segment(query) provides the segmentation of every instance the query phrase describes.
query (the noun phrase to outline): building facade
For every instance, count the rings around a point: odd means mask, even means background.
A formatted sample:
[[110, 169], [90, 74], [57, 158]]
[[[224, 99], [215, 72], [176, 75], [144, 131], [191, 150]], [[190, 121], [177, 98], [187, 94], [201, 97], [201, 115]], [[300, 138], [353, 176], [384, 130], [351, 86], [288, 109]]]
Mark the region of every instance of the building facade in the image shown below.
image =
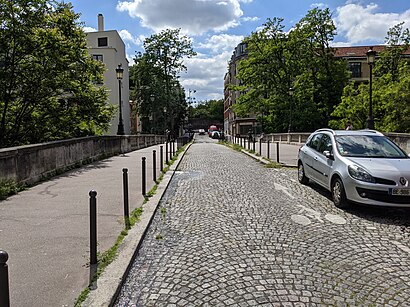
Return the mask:
[[234, 136], [236, 135], [247, 136], [250, 130], [254, 133], [257, 122], [255, 114], [249, 114], [245, 117], [240, 117], [236, 115], [232, 108], [236, 101], [240, 95], [240, 91], [235, 91], [229, 88], [230, 85], [241, 85], [241, 81], [236, 78], [238, 71], [238, 66], [241, 60], [247, 57], [246, 44], [241, 42], [235, 49], [229, 63], [228, 70], [224, 78], [224, 134]]
[[[235, 49], [229, 63], [228, 70], [224, 78], [224, 128], [225, 134], [234, 136], [236, 135], [247, 136], [250, 128], [254, 134], [257, 130], [258, 124], [255, 116], [251, 114], [244, 118], [237, 117], [232, 108], [240, 94], [238, 91], [234, 91], [229, 88], [229, 84], [240, 85], [240, 81], [236, 78], [239, 62], [243, 59], [247, 57], [246, 46], [244, 43], [240, 43]], [[370, 68], [367, 62], [367, 52], [372, 48], [378, 54], [384, 50], [387, 46], [357, 46], [353, 47], [334, 47], [334, 58], [341, 58], [345, 60], [351, 73], [351, 79], [358, 83], [363, 82], [368, 82], [370, 75]], [[403, 55], [410, 58], [410, 48]]]
[[[104, 18], [102, 14], [98, 14], [98, 32], [87, 32], [87, 45], [89, 54], [91, 55], [93, 59], [103, 62], [105, 65], [106, 69], [104, 73], [104, 85], [108, 90], [108, 100], [107, 102], [118, 107], [115, 117], [112, 119], [110, 127], [106, 133], [110, 135], [117, 134], [119, 120], [120, 86], [121, 83], [121, 108], [125, 135], [130, 135], [130, 129], [131, 119], [129, 97], [129, 74], [128, 61], [126, 57], [125, 45], [121, 38], [116, 30], [104, 31]], [[120, 64], [123, 69], [123, 78], [120, 83], [116, 76], [116, 69]]]

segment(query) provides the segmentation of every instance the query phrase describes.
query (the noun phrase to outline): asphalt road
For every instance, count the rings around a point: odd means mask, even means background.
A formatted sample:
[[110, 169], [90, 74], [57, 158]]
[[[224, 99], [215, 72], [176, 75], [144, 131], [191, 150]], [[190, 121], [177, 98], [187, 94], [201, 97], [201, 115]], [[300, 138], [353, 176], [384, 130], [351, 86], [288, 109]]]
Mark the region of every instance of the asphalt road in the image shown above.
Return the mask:
[[297, 170], [293, 168], [268, 168], [242, 153], [218, 144], [206, 136], [198, 138], [186, 153], [166, 192], [118, 298], [115, 306], [410, 306], [410, 210], [378, 208], [356, 206], [347, 212], [333, 206], [329, 193], [314, 185], [300, 185], [297, 181]]

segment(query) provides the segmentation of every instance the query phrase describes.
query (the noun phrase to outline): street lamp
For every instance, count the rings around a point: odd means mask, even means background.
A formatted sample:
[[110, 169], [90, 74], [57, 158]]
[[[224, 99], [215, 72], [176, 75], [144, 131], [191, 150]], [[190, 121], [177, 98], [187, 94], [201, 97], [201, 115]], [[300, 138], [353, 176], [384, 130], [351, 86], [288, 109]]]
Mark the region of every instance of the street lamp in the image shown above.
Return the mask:
[[375, 52], [371, 46], [367, 53], [366, 52], [367, 58], [367, 60], [369, 67], [370, 76], [369, 81], [369, 103], [368, 118], [366, 123], [366, 127], [369, 129], [374, 129], [373, 107], [372, 102], [372, 68], [375, 61], [376, 54], [376, 50]]
[[191, 99], [191, 93], [196, 93], [196, 90], [193, 90], [189, 89], [188, 92], [188, 103], [190, 104], [193, 102], [191, 101], [195, 99], [193, 96]]
[[124, 129], [124, 127], [122, 115], [122, 109], [121, 90], [121, 81], [123, 78], [123, 73], [124, 69], [123, 69], [121, 64], [120, 63], [116, 69], [116, 76], [118, 80], [119, 88], [119, 120], [117, 132], [117, 135], [123, 135], [125, 134]]
[[292, 119], [292, 105], [293, 103], [292, 98], [294, 90], [291, 86], [288, 91], [290, 98], [290, 109], [289, 118], [288, 133], [292, 132], [291, 131]]

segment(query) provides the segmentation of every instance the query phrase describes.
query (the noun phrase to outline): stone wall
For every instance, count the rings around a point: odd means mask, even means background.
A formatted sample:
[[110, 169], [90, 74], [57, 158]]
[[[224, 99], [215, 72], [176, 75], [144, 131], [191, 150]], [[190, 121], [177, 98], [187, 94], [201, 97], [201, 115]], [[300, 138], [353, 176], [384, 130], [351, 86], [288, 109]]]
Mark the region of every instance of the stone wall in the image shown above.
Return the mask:
[[112, 156], [165, 142], [166, 136], [144, 135], [132, 135], [130, 136], [100, 136], [88, 137], [65, 140], [46, 143], [0, 149], [0, 180], [5, 179], [10, 179], [22, 184], [32, 184], [56, 174], [61, 173], [71, 168]]

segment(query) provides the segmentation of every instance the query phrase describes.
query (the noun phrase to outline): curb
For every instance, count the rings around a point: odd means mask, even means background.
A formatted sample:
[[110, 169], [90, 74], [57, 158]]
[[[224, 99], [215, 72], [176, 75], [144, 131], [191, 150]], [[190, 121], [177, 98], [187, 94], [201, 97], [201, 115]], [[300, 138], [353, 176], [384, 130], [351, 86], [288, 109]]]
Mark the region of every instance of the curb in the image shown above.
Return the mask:
[[193, 143], [192, 140], [187, 146], [184, 151], [180, 153], [176, 161], [170, 167], [168, 171], [164, 175], [160, 183], [158, 184], [156, 193], [143, 205], [143, 212], [138, 222], [130, 229], [119, 247], [116, 257], [112, 263], [108, 265], [94, 284], [90, 286], [91, 290], [87, 297], [81, 306], [88, 306], [92, 307], [101, 306], [113, 306], [122, 286], [142, 243], [148, 228], [151, 223], [162, 198], [167, 189], [172, 178], [182, 159], [187, 151]]
[[[241, 149], [241, 152], [258, 161], [263, 164], [267, 165], [271, 163], [273, 162], [271, 160], [270, 162], [267, 158], [253, 154], [244, 149]], [[278, 163], [284, 167], [295, 168], [297, 168], [297, 165], [293, 165], [287, 164], [280, 162]]]

